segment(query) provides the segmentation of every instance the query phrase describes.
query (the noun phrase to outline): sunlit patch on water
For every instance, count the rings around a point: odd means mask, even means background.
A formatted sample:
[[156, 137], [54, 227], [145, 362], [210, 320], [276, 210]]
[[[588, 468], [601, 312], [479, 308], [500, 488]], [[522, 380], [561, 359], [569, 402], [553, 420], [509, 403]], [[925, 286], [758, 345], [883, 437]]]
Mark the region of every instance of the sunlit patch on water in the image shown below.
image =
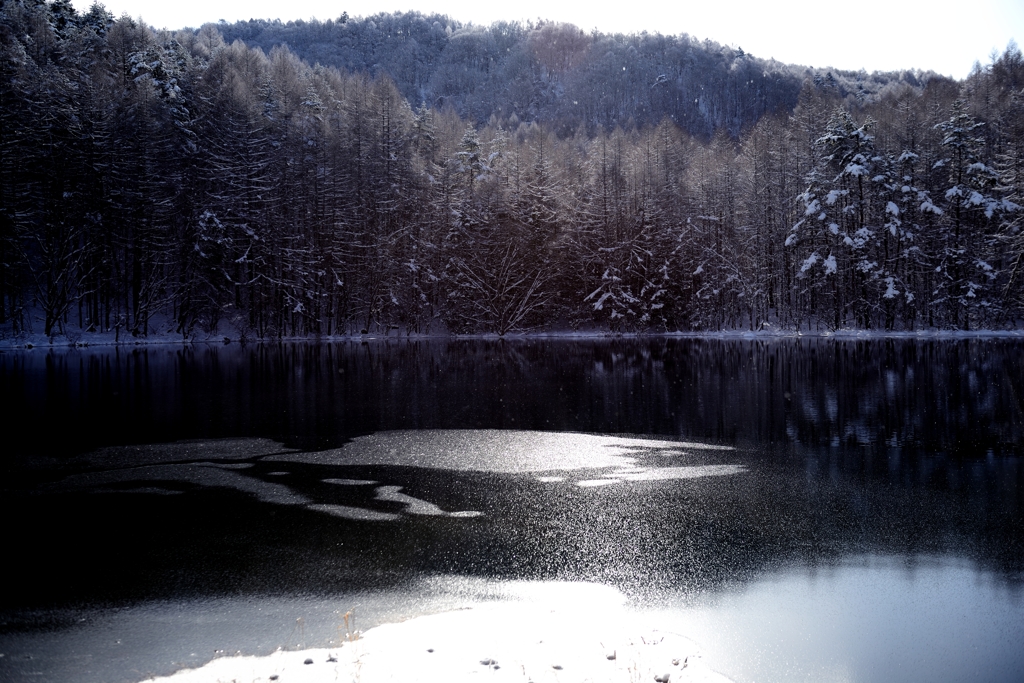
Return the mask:
[[367, 521], [394, 521], [401, 518], [401, 514], [384, 512], [360, 507], [331, 504], [311, 504], [306, 508], [348, 520]]
[[382, 486], [376, 489], [376, 499], [378, 500], [401, 503], [405, 505], [404, 513], [415, 515], [437, 516], [470, 517], [479, 516], [483, 513], [476, 511], [459, 511], [452, 513], [446, 512], [436, 505], [400, 492], [402, 487], [394, 486]]
[[737, 465], [702, 465], [700, 466], [691, 466], [656, 468], [625, 472], [613, 472], [609, 476], [629, 481], [661, 481], [687, 479], [714, 476], [723, 476], [739, 474], [745, 471], [744, 467]]
[[550, 472], [613, 467], [620, 468], [637, 467], [636, 458], [643, 455], [685, 455], [681, 448], [706, 451], [732, 451], [730, 446], [574, 433], [502, 430], [410, 430], [381, 432], [357, 438], [340, 448], [325, 451], [284, 453], [268, 456], [267, 461], [342, 466], [395, 466], [498, 473]]
[[744, 467], [737, 465], [704, 465], [696, 466], [653, 468], [635, 468], [615, 470], [606, 474], [600, 479], [587, 479], [576, 482], [577, 486], [585, 488], [599, 487], [626, 482], [657, 481], [679, 480], [715, 476], [722, 476], [739, 474], [745, 471]]
[[693, 451], [732, 451], [729, 447], [707, 444], [573, 433], [499, 430], [429, 430], [382, 432], [357, 438], [340, 448], [314, 452], [293, 451], [263, 439], [179, 443], [150, 447], [109, 448], [79, 457], [77, 463], [93, 471], [71, 475], [47, 487], [52, 492], [82, 491], [103, 492], [176, 492], [181, 486], [230, 488], [252, 496], [264, 503], [302, 507], [340, 518], [359, 521], [395, 521], [408, 517], [472, 518], [484, 514], [477, 510], [446, 510], [434, 502], [405, 493], [402, 487], [375, 480], [325, 476], [318, 481], [338, 487], [374, 487], [372, 499], [338, 500], [338, 495], [352, 497], [360, 494], [331, 494], [305, 488], [302, 475], [285, 470], [260, 471], [260, 463], [285, 463], [338, 469], [341, 475], [350, 467], [400, 467], [502, 474], [536, 473], [537, 482], [549, 484], [566, 483], [585, 488], [741, 474], [745, 468], [734, 464], [650, 466], [637, 461], [651, 462], [649, 456], [673, 457], [673, 464]]

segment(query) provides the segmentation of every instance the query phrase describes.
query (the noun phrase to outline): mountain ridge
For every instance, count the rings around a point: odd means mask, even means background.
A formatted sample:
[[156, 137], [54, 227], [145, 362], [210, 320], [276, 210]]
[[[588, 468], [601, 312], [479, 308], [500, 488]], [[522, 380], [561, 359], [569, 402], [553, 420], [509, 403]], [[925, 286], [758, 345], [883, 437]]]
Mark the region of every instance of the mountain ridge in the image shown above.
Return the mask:
[[553, 22], [496, 22], [487, 27], [457, 21], [445, 14], [379, 13], [370, 17], [288, 21], [263, 19], [203, 25], [218, 30], [228, 44], [238, 39], [267, 53], [283, 45], [308, 63], [391, 78], [411, 106], [450, 107], [479, 126], [490, 119], [530, 121], [553, 126], [562, 137], [572, 134], [581, 122], [592, 136], [596, 129], [656, 125], [666, 117], [691, 134], [706, 139], [722, 128], [735, 139], [765, 115], [792, 112], [805, 79], [834, 92], [841, 98], [870, 99], [901, 85], [919, 89], [932, 79], [950, 79], [928, 71], [859, 72], [801, 66], [760, 58], [736, 48], [684, 35], [585, 32], [573, 25]]

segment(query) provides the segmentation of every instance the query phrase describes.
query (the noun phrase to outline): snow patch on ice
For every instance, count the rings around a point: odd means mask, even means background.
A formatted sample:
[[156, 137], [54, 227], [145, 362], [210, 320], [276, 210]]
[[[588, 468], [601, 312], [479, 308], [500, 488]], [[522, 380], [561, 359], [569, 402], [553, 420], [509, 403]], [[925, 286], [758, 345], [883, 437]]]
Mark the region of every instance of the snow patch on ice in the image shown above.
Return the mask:
[[207, 683], [211, 681], [266, 681], [272, 679], [290, 683], [416, 681], [424, 683], [483, 680], [545, 683], [622, 682], [663, 680], [720, 683], [729, 681], [707, 665], [696, 643], [674, 632], [653, 627], [649, 618], [632, 612], [622, 605], [621, 595], [604, 588], [553, 582], [542, 598], [474, 605], [459, 610], [417, 617], [406, 621], [381, 625], [335, 648], [282, 651], [263, 657], [242, 656], [217, 658], [199, 669], [183, 670], [171, 676], [150, 680], [166, 683]]

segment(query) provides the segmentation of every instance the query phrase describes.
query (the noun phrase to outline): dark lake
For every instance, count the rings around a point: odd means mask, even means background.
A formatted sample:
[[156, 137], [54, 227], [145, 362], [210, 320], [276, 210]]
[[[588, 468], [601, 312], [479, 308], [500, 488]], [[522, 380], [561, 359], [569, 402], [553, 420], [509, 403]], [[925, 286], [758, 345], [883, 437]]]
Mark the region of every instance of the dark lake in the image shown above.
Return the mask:
[[1024, 345], [1010, 340], [772, 340], [616, 339], [184, 346], [0, 352], [0, 387], [7, 444], [0, 455], [5, 572], [0, 599], [0, 681], [133, 681], [208, 661], [217, 651], [263, 653], [280, 646], [317, 645], [332, 635], [339, 613], [356, 607], [363, 627], [472, 603], [595, 585], [699, 643], [710, 665], [737, 681], [1023, 681], [1024, 670]]

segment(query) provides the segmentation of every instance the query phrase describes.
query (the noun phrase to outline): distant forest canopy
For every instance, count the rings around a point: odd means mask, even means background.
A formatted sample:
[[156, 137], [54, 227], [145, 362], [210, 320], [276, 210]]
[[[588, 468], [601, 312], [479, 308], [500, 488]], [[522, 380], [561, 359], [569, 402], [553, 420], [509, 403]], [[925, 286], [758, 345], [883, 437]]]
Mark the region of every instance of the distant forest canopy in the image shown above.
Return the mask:
[[680, 37], [587, 35], [572, 26], [499, 24], [483, 29], [416, 13], [324, 22], [249, 22], [161, 32], [97, 6], [78, 14], [67, 0], [0, 0], [0, 335], [78, 336], [111, 331], [140, 337], [174, 330], [188, 340], [228, 330], [252, 339], [365, 333], [498, 333], [547, 328], [642, 332], [737, 329], [967, 329], [1016, 327], [1024, 318], [1024, 57], [1015, 45], [961, 82], [927, 74], [869, 75], [814, 71], [765, 62], [730, 48]]
[[667, 118], [692, 135], [707, 139], [722, 128], [735, 138], [766, 114], [792, 111], [805, 77], [829, 83], [843, 96], [865, 97], [902, 83], [918, 87], [936, 74], [906, 73], [871, 74], [809, 69], [760, 59], [736, 49], [684, 36], [587, 34], [575, 26], [565, 24], [502, 22], [486, 27], [461, 24], [444, 15], [425, 16], [414, 12], [352, 19], [343, 14], [338, 20], [289, 22], [253, 20], [215, 25], [227, 43], [239, 40], [267, 52], [284, 45], [307, 63], [337, 67], [350, 72], [389, 77], [411, 106], [452, 107], [459, 116], [477, 125], [512, 117], [548, 126], [561, 138], [573, 134], [582, 124], [591, 138], [598, 128], [655, 126]]

